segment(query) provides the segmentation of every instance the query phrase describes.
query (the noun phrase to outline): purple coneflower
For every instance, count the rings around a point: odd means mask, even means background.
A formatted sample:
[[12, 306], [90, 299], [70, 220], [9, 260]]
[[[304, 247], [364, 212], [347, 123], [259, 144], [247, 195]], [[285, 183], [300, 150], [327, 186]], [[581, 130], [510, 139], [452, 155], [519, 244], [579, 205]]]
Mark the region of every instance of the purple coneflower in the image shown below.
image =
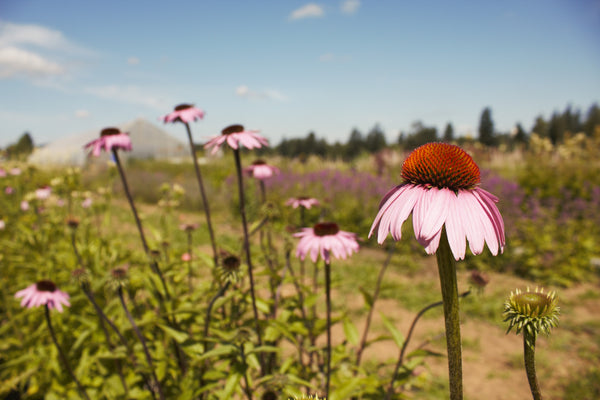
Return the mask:
[[434, 254], [438, 248], [444, 224], [452, 253], [456, 260], [464, 259], [466, 250], [466, 239], [473, 254], [480, 254], [486, 242], [492, 254], [496, 255], [505, 248], [504, 223], [496, 205], [498, 198], [490, 193], [476, 186], [480, 181], [479, 168], [468, 154], [458, 146], [442, 143], [429, 143], [414, 150], [405, 161], [402, 168], [402, 178], [406, 181], [387, 193], [381, 203], [380, 209], [370, 230], [369, 237], [377, 230], [378, 243], [383, 243], [389, 231], [395, 240], [400, 240], [402, 235], [401, 227], [412, 211], [414, 232], [419, 243], [424, 246], [427, 254]]
[[18, 291], [15, 295], [16, 298], [23, 298], [21, 301], [21, 306], [29, 308], [46, 305], [51, 309], [56, 308], [59, 312], [63, 312], [63, 305], [70, 306], [68, 294], [58, 289], [56, 285], [52, 281], [46, 280], [42, 280], [25, 288], [25, 289]]
[[495, 204], [499, 198], [476, 186], [480, 183], [480, 171], [473, 159], [460, 147], [444, 143], [428, 143], [414, 150], [404, 162], [401, 175], [405, 182], [387, 193], [381, 203], [379, 211], [370, 230], [369, 237], [377, 230], [378, 242], [383, 243], [389, 231], [395, 240], [400, 240], [402, 225], [412, 211], [414, 233], [419, 243], [424, 246], [427, 253], [436, 255], [443, 299], [448, 357], [450, 400], [463, 399], [462, 372], [462, 355], [458, 295], [455, 260], [464, 259], [467, 239], [473, 254], [481, 254], [485, 242], [493, 255], [502, 252], [505, 244], [504, 225], [502, 218]]
[[35, 190], [35, 195], [37, 199], [41, 200], [45, 200], [49, 198], [51, 194], [51, 188], [48, 186], [43, 186], [45, 187], [41, 187]]
[[300, 238], [297, 248], [296, 256], [303, 261], [308, 253], [312, 261], [316, 262], [320, 254], [325, 263], [329, 263], [331, 254], [336, 258], [341, 259], [345, 259], [353, 253], [358, 251], [359, 247], [358, 243], [356, 239], [356, 234], [340, 230], [337, 224], [330, 222], [317, 223], [313, 228], [303, 228], [301, 232], [294, 234], [294, 236]]
[[16, 176], [20, 175], [22, 172], [20, 168], [16, 167], [14, 167], [9, 171], [11, 175]]
[[295, 209], [299, 207], [306, 208], [304, 209], [309, 209], [313, 206], [317, 206], [320, 204], [318, 200], [317, 199], [303, 196], [299, 197], [296, 197], [290, 198], [286, 201], [286, 205], [293, 207]]
[[117, 128], [107, 128], [102, 130], [100, 137], [86, 144], [83, 148], [92, 148], [91, 155], [98, 157], [103, 149], [108, 152], [114, 149], [119, 149], [131, 152], [132, 148], [131, 140], [128, 134], [122, 132]]
[[4, 168], [0, 168], [0, 177], [6, 177], [7, 175], [7, 173], [5, 169]]
[[216, 136], [210, 139], [204, 146], [207, 149], [212, 148], [211, 154], [215, 154], [225, 142], [233, 149], [236, 150], [241, 146], [251, 149], [258, 148], [269, 145], [268, 140], [262, 136], [258, 134], [258, 131], [246, 130], [245, 131], [242, 125], [231, 125], [223, 130], [221, 135]]
[[5, 194], [9, 195], [14, 193], [14, 188], [10, 186], [7, 186], [5, 189]]
[[330, 379], [331, 371], [331, 298], [330, 294], [331, 280], [331, 254], [338, 259], [345, 259], [349, 256], [358, 251], [359, 247], [355, 234], [349, 232], [341, 231], [336, 223], [330, 222], [317, 223], [313, 228], [303, 228], [300, 232], [293, 235], [300, 238], [297, 248], [296, 255], [303, 261], [308, 253], [312, 261], [316, 263], [319, 255], [324, 260], [325, 270], [326, 309], [327, 315], [327, 362], [326, 385], [326, 394], [325, 398], [329, 398]]
[[261, 160], [256, 160], [249, 167], [244, 168], [244, 172], [250, 176], [256, 179], [260, 180], [264, 180], [272, 177], [279, 174], [280, 172], [279, 168], [269, 165], [265, 161]]
[[163, 122], [168, 123], [180, 122], [185, 123], [193, 122], [199, 119], [203, 119], [205, 114], [206, 113], [202, 110], [189, 104], [180, 104], [174, 108], [174, 111], [160, 118]]
[[26, 200], [22, 200], [20, 204], [20, 209], [23, 211], [28, 211], [30, 207], [29, 204], [30, 203]]

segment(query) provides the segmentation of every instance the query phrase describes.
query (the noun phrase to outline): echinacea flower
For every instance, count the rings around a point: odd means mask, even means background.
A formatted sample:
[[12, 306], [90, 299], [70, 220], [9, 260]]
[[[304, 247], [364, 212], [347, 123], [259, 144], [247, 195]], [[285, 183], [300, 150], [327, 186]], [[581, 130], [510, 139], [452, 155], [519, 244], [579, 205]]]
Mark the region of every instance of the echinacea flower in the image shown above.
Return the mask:
[[84, 199], [81, 204], [82, 208], [90, 208], [92, 206], [93, 200], [89, 197], [88, 197]]
[[11, 169], [10, 172], [11, 175], [16, 176], [20, 175], [22, 172], [20, 168], [16, 167], [15, 167]]
[[51, 189], [49, 186], [45, 186], [35, 190], [35, 195], [37, 199], [41, 200], [45, 200], [49, 198], [51, 194]]
[[0, 168], [0, 177], [6, 177], [7, 174], [5, 169], [4, 168]]
[[187, 262], [191, 261], [192, 257], [191, 257], [190, 253], [187, 252], [182, 254], [181, 259], [182, 261]]
[[0, 219], [0, 230], [4, 230], [6, 226], [6, 224], [4, 220], [2, 219]]
[[250, 176], [254, 177], [256, 179], [260, 180], [264, 180], [269, 178], [280, 173], [280, 170], [276, 167], [269, 165], [263, 160], [256, 160], [249, 167], [244, 168], [244, 172]]
[[419, 243], [424, 246], [427, 253], [432, 254], [437, 251], [444, 225], [452, 253], [456, 260], [464, 259], [466, 250], [466, 239], [473, 254], [481, 254], [485, 242], [493, 255], [503, 251], [505, 243], [504, 223], [496, 205], [498, 198], [477, 186], [480, 181], [480, 171], [473, 159], [460, 147], [444, 143], [428, 143], [414, 150], [405, 161], [402, 167], [402, 176], [404, 183], [390, 190], [382, 200], [379, 211], [370, 230], [369, 237], [377, 230], [378, 243], [383, 243], [389, 231], [395, 240], [400, 240], [402, 225], [412, 211], [414, 233]]
[[317, 223], [313, 228], [303, 228], [301, 232], [294, 234], [294, 236], [300, 238], [297, 248], [296, 255], [303, 261], [308, 253], [314, 263], [317, 261], [319, 254], [327, 264], [330, 262], [330, 254], [339, 259], [345, 259], [349, 256], [358, 251], [359, 247], [358, 243], [356, 239], [356, 234], [340, 230], [337, 224], [330, 222]]
[[29, 202], [26, 200], [22, 200], [20, 204], [20, 208], [22, 211], [26, 211], [29, 210]]
[[526, 291], [517, 290], [511, 293], [504, 306], [504, 311], [505, 321], [509, 321], [509, 326], [506, 333], [510, 332], [512, 328], [516, 328], [516, 334], [526, 332], [535, 339], [538, 333], [543, 333], [549, 335], [552, 328], [557, 326], [560, 310], [556, 293], [552, 291], [545, 293], [543, 288], [537, 288], [532, 292], [528, 287]]
[[91, 154], [97, 157], [101, 154], [101, 150], [110, 151], [114, 149], [119, 149], [131, 152], [132, 148], [131, 140], [128, 134], [122, 132], [117, 128], [110, 128], [106, 128], [102, 130], [99, 138], [88, 143], [83, 147], [86, 149], [92, 147]]
[[15, 294], [15, 298], [23, 298], [20, 303], [22, 307], [30, 308], [40, 306], [47, 306], [51, 309], [56, 308], [59, 312], [63, 312], [63, 305], [70, 306], [68, 294], [58, 289], [54, 282], [47, 280], [43, 280], [31, 285], [24, 289], [19, 291]]
[[317, 206], [320, 204], [318, 200], [314, 198], [307, 197], [301, 196], [302, 197], [297, 197], [289, 198], [285, 204], [294, 208], [302, 207], [306, 209], [310, 209], [313, 206]]
[[268, 140], [262, 136], [258, 134], [258, 131], [244, 130], [243, 125], [232, 125], [222, 130], [221, 135], [212, 138], [204, 145], [205, 149], [212, 148], [211, 154], [215, 154], [225, 142], [233, 149], [236, 150], [241, 146], [245, 147], [249, 149], [260, 148], [264, 146], [268, 146]]
[[160, 118], [163, 122], [168, 123], [172, 122], [173, 123], [177, 122], [188, 123], [204, 117], [204, 111], [189, 104], [180, 104], [174, 108], [174, 111]]

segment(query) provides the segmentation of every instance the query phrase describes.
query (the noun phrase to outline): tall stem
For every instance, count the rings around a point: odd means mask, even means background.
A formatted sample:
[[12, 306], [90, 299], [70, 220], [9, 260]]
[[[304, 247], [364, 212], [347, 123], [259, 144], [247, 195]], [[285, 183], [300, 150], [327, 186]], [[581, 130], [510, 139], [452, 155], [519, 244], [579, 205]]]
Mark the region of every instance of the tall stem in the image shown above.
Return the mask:
[[[248, 271], [250, 283], [250, 291], [256, 332], [259, 346], [262, 346], [262, 339], [258, 313], [256, 302], [253, 273], [253, 267], [252, 265], [248, 231], [246, 216], [244, 191], [243, 188], [243, 180], [240, 153], [239, 148], [233, 150], [235, 160], [238, 182], [238, 186], [240, 210], [244, 236], [244, 247], [246, 255], [246, 259], [248, 267]], [[261, 353], [260, 359], [261, 369], [264, 371], [264, 360], [263, 353]]]
[[150, 353], [145, 340], [142, 334], [127, 307], [124, 299], [122, 287], [120, 285], [118, 289], [118, 294], [121, 304], [130, 323], [136, 335], [140, 341], [142, 345], [146, 360], [151, 370], [152, 375], [161, 400], [165, 399], [162, 388], [155, 371]]
[[326, 382], [326, 393], [325, 398], [328, 399], [329, 397], [330, 384], [331, 366], [331, 298], [330, 294], [331, 284], [331, 273], [330, 262], [325, 261], [325, 275], [326, 297], [327, 328], [327, 359]]
[[449, 376], [450, 400], [460, 400], [463, 398], [461, 341], [459, 307], [455, 260], [451, 251], [445, 228], [443, 228], [438, 249], [436, 253], [438, 265], [444, 309], [446, 337], [447, 345]]
[[191, 130], [187, 122], [183, 124], [185, 125], [189, 141], [190, 148], [195, 170], [196, 175], [201, 195], [206, 218], [213, 253], [213, 257], [214, 265], [217, 266], [218, 264], [218, 260], [216, 242], [212, 225], [211, 220], [211, 216], [210, 209], [205, 190], [201, 173], [199, 167], [192, 137]]
[[528, 332], [527, 329], [523, 329], [524, 353], [524, 360], [526, 372], [532, 395], [534, 400], [542, 400], [542, 396], [538, 381], [537, 379], [535, 361], [535, 350], [536, 336]]
[[139, 216], [133, 200], [121, 162], [116, 148], [112, 148], [112, 153], [123, 184], [124, 191], [135, 219], [136, 224], [145, 253], [150, 262], [151, 269], [159, 276], [167, 299], [170, 299], [170, 294], [164, 278], [156, 261], [152, 259]]
[[79, 381], [76, 377], [62, 349], [59, 344], [57, 339], [51, 322], [49, 309], [48, 305], [45, 305], [45, 316], [48, 327], [53, 341], [59, 353], [62, 362], [76, 384], [81, 394], [85, 399], [90, 400], [90, 399], [85, 390]]

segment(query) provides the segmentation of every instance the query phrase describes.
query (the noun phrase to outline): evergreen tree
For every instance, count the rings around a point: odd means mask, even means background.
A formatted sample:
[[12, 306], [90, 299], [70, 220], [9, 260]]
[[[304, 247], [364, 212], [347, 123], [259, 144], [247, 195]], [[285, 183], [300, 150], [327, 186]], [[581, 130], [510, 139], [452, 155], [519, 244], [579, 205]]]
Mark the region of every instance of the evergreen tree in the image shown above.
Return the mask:
[[479, 127], [479, 141], [483, 144], [487, 146], [491, 146], [495, 145], [495, 140], [494, 125], [491, 114], [491, 109], [487, 106], [483, 111], [481, 115]]
[[597, 103], [594, 103], [589, 109], [586, 115], [586, 119], [583, 125], [583, 130], [588, 137], [592, 137], [594, 134], [596, 129], [600, 129], [600, 108]]
[[453, 141], [454, 139], [454, 131], [453, 127], [451, 123], [447, 123], [447, 124], [444, 131], [443, 137], [443, 141], [449, 143]]
[[516, 131], [514, 136], [513, 139], [515, 143], [520, 143], [522, 144], [527, 143], [528, 139], [527, 134], [520, 123], [517, 123], [516, 127]]
[[541, 115], [536, 118], [536, 119], [531, 131], [541, 137], [547, 137], [548, 135], [548, 124]]
[[556, 112], [553, 114], [548, 127], [548, 136], [552, 143], [555, 145], [563, 141], [567, 125], [565, 117], [565, 114], [560, 114]]
[[362, 134], [358, 129], [354, 128], [351, 133], [348, 141], [346, 147], [344, 154], [344, 160], [351, 160], [358, 156], [362, 152], [365, 147], [365, 142]]
[[417, 121], [412, 124], [411, 128], [411, 132], [404, 140], [404, 148], [410, 150], [418, 147], [429, 142], [433, 142], [437, 140], [437, 127], [426, 127], [421, 121]]
[[365, 147], [370, 153], [374, 153], [387, 146], [385, 135], [379, 125], [380, 124], [376, 124], [370, 131], [367, 136], [365, 142]]

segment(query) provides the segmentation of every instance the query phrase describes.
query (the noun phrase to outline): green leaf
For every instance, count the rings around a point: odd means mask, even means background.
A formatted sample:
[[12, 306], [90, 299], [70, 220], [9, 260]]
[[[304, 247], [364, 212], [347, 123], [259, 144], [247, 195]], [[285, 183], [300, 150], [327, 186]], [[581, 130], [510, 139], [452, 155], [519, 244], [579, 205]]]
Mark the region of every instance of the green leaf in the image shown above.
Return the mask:
[[349, 318], [344, 318], [343, 323], [344, 332], [347, 339], [352, 345], [356, 346], [359, 342], [359, 338], [357, 329], [353, 323], [351, 322]]
[[162, 324], [158, 324], [158, 325], [165, 333], [176, 341], [176, 342], [181, 343], [185, 341], [188, 337], [189, 336], [187, 333], [176, 330], [168, 326]]
[[372, 308], [374, 303], [373, 296], [362, 287], [359, 287], [359, 290], [363, 296], [363, 298], [366, 304], [369, 309]]
[[392, 336], [392, 338], [398, 347], [400, 348], [402, 347], [404, 342], [404, 338], [402, 334], [385, 315], [381, 314], [380, 315], [385, 326]]

